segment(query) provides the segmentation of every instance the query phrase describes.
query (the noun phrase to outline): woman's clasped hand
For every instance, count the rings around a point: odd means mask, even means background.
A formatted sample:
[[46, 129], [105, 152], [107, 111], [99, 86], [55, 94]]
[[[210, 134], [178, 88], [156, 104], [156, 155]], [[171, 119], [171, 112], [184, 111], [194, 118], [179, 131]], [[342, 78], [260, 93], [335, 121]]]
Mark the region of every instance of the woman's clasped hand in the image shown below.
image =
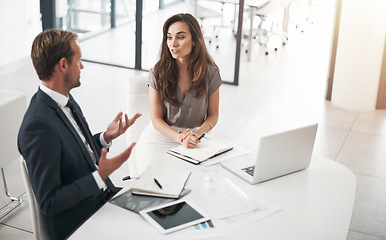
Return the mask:
[[180, 133], [179, 140], [180, 143], [187, 148], [195, 148], [197, 144], [201, 142], [199, 139], [199, 137], [196, 133], [196, 132], [191, 129], [187, 129], [183, 131], [177, 131]]

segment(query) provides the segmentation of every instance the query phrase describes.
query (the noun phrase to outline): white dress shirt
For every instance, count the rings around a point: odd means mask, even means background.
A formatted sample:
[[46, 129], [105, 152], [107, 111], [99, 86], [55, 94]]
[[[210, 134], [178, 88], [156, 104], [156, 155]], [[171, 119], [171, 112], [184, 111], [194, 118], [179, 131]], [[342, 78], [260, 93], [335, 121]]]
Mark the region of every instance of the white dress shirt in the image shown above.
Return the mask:
[[[87, 149], [97, 168], [99, 167], [95, 164], [96, 162], [96, 157], [87, 141], [86, 140], [80, 128], [76, 122], [73, 116], [71, 111], [66, 105], [69, 99], [68, 97], [61, 94], [57, 92], [52, 90], [44, 85], [40, 85], [40, 89], [44, 92], [55, 101], [62, 110], [69, 120], [74, 127], [82, 141], [85, 145]], [[101, 177], [97, 171], [93, 171], [93, 176], [99, 188], [105, 190], [107, 187]], [[102, 146], [107, 148], [111, 147], [111, 143], [107, 144], [103, 136], [105, 134], [103, 133], [101, 134], [100, 135], [100, 141], [102, 145]]]

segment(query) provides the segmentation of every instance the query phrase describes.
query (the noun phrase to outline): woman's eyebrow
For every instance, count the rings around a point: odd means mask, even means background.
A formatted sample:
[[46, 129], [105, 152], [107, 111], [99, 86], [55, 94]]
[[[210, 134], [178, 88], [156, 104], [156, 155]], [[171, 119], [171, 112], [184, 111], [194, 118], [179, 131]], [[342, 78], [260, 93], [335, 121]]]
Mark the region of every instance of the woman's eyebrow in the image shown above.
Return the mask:
[[[176, 35], [181, 34], [186, 34], [186, 32], [184, 31], [179, 31], [181, 32], [177, 32]], [[172, 34], [168, 32], [167, 35], [172, 35]]]

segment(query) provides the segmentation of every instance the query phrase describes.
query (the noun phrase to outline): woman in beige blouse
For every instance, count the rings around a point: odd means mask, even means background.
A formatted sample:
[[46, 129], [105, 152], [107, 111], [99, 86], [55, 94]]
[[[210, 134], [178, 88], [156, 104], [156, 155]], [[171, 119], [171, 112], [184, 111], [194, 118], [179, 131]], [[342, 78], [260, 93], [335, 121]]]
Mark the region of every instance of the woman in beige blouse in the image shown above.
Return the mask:
[[165, 21], [163, 28], [163, 37], [160, 54], [160, 59], [150, 71], [148, 83], [149, 87], [149, 97], [151, 121], [138, 140], [136, 148], [137, 169], [139, 174], [158, 157], [164, 156], [167, 150], [179, 144], [183, 145], [188, 148], [195, 148], [200, 141], [198, 138], [203, 134], [212, 130], [218, 121], [219, 109], [219, 88], [222, 83], [218, 68], [207, 51], [200, 26], [195, 18], [189, 14], [177, 14]]

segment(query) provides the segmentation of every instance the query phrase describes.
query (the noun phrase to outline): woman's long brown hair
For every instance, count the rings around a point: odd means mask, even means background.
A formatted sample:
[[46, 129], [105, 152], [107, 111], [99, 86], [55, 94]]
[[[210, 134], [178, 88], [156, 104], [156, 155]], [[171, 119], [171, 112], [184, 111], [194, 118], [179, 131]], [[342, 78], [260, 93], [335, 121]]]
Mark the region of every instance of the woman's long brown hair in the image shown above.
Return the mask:
[[172, 56], [167, 45], [167, 34], [170, 26], [176, 22], [183, 22], [187, 24], [192, 37], [193, 45], [190, 55], [190, 62], [188, 65], [188, 72], [189, 76], [192, 80], [192, 87], [196, 89], [197, 93], [196, 97], [199, 97], [206, 93], [206, 83], [205, 79], [207, 71], [207, 64], [211, 64], [217, 67], [207, 50], [202, 32], [199, 24], [195, 18], [191, 14], [181, 13], [182, 14], [177, 14], [171, 17], [164, 23], [163, 30], [163, 38], [160, 53], [160, 58], [154, 68], [154, 72], [157, 85], [161, 97], [161, 101], [166, 101], [177, 106], [181, 104], [177, 98], [176, 94], [176, 90], [178, 83], [179, 70], [176, 61]]

